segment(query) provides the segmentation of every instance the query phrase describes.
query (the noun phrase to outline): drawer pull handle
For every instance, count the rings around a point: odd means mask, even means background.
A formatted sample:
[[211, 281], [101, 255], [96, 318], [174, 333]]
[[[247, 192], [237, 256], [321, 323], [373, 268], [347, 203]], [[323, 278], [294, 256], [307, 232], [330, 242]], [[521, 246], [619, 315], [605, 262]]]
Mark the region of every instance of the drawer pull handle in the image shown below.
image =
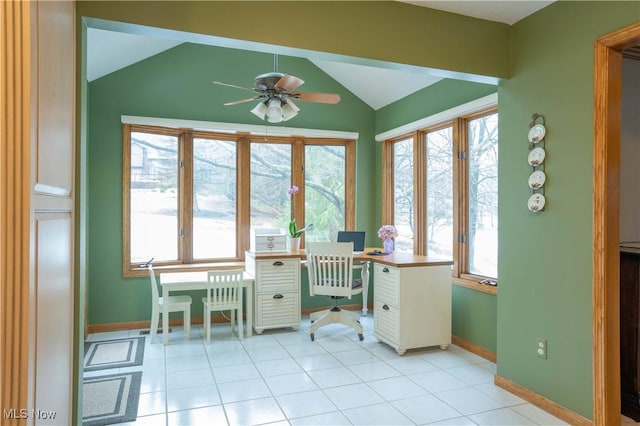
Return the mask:
[[272, 297], [275, 299], [281, 299], [285, 297], [281, 294], [277, 294]]
[[275, 261], [273, 264], [273, 266], [282, 266], [285, 264], [281, 261]]
[[386, 273], [390, 272], [388, 268], [386, 267], [385, 266], [382, 270], [382, 272]]
[[385, 310], [389, 310], [390, 309], [388, 305], [386, 304], [385, 304], [381, 307]]

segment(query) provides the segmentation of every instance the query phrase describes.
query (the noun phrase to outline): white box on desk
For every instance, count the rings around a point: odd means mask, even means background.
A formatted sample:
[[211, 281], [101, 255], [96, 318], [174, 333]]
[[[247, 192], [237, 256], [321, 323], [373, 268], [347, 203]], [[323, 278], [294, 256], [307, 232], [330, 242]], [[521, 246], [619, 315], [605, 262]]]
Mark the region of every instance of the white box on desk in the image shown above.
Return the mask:
[[253, 231], [254, 234], [252, 240], [252, 250], [255, 252], [287, 252], [287, 246], [286, 235], [276, 228], [274, 229], [268, 228], [269, 233], [262, 233], [260, 229]]

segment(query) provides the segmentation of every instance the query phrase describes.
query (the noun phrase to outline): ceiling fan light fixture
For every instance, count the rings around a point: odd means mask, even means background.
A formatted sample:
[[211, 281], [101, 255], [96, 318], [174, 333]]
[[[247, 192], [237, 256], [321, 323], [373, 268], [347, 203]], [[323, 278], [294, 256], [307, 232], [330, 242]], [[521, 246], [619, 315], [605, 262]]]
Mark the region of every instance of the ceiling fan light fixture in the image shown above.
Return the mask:
[[284, 121], [286, 121], [296, 116], [298, 113], [300, 109], [292, 102], [288, 99], [286, 99], [284, 104], [282, 106], [282, 110]]
[[261, 119], [264, 120], [268, 108], [265, 102], [261, 101], [251, 110], [251, 114], [252, 113]]
[[266, 113], [267, 117], [267, 121], [272, 123], [276, 123], [280, 122], [284, 120], [283, 111], [280, 100], [274, 98], [269, 101], [267, 111]]

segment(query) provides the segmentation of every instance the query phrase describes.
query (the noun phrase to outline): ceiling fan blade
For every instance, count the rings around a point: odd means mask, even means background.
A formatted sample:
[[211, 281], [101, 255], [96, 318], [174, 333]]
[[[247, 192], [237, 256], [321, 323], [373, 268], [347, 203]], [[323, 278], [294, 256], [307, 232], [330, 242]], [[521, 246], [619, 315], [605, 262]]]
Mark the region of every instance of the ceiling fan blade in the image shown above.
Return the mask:
[[305, 81], [293, 75], [286, 74], [278, 80], [274, 86], [275, 89], [283, 90], [289, 92], [295, 89], [304, 83]]
[[254, 92], [260, 92], [260, 90], [254, 88], [250, 88], [236, 85], [222, 82], [218, 81], [213, 81], [213, 84], [215, 84], [239, 89], [246, 90]]
[[264, 97], [260, 95], [254, 97], [238, 100], [226, 103], [223, 104], [226, 106], [227, 106], [239, 104], [256, 100], [261, 99]]
[[336, 94], [322, 93], [302, 92], [298, 92], [293, 94], [292, 98], [302, 101], [307, 102], [311, 102], [331, 104], [337, 104], [341, 99], [340, 95]]

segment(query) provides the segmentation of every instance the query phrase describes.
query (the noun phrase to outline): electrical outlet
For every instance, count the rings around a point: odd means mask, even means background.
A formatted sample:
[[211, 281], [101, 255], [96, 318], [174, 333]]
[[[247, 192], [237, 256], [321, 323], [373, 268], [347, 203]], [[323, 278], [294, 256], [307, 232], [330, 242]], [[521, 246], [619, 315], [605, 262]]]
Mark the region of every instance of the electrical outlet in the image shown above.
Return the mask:
[[547, 357], [547, 340], [542, 338], [537, 338], [536, 341], [537, 345], [536, 350], [536, 356], [540, 358], [546, 359]]

